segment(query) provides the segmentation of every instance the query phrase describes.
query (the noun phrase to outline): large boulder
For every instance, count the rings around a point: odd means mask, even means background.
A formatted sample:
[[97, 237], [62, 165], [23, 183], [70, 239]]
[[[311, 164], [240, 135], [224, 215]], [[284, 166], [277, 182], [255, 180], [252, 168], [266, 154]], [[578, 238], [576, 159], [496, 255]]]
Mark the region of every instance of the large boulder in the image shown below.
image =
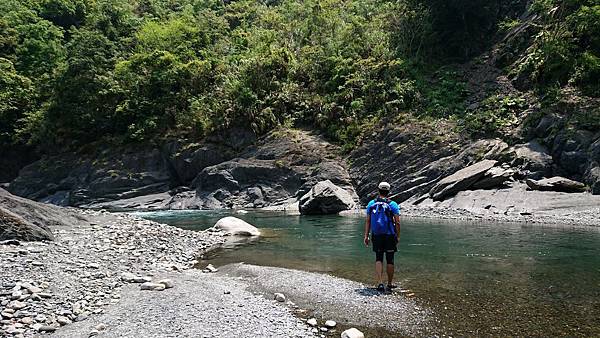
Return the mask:
[[493, 167], [486, 172], [481, 179], [480, 179], [472, 185], [472, 189], [490, 189], [504, 186], [506, 183], [511, 181], [515, 172], [512, 168], [508, 167]]
[[214, 229], [221, 231], [226, 235], [243, 236], [259, 236], [260, 232], [257, 228], [250, 224], [236, 217], [229, 216], [220, 219], [214, 226]]
[[591, 190], [592, 194], [599, 195], [600, 195], [600, 167], [596, 167], [591, 169], [587, 177], [587, 181], [590, 182]]
[[527, 186], [533, 190], [545, 191], [568, 192], [582, 192], [586, 190], [586, 186], [582, 183], [562, 177], [556, 177], [548, 178], [540, 180], [527, 179], [526, 182]]
[[458, 192], [469, 188], [483, 176], [489, 170], [497, 164], [497, 160], [483, 160], [460, 170], [449, 176], [442, 179], [431, 189], [429, 193], [433, 200], [439, 201]]
[[8, 240], [13, 239], [25, 241], [52, 240], [53, 236], [50, 227], [71, 226], [75, 226], [86, 220], [80, 216], [62, 208], [51, 205], [36, 202], [15, 196], [9, 193], [5, 189], [0, 189], [0, 240]]
[[351, 209], [355, 207], [355, 204], [352, 195], [343, 189], [335, 185], [330, 180], [326, 180], [317, 183], [308, 193], [301, 197], [299, 204], [299, 209], [302, 214], [332, 214]]
[[538, 179], [552, 174], [553, 159], [548, 150], [545, 146], [534, 140], [524, 144], [517, 145], [510, 149], [509, 153], [513, 159], [510, 166], [520, 169], [524, 176], [529, 178]]

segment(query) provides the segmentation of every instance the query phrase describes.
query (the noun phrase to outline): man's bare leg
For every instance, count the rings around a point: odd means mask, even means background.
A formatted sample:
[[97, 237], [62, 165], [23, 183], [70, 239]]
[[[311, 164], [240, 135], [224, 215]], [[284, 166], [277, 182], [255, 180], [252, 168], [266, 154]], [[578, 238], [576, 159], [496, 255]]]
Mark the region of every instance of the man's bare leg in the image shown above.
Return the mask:
[[387, 269], [388, 285], [392, 285], [394, 273], [394, 265], [392, 264], [387, 264]]
[[381, 261], [376, 261], [375, 267], [377, 284], [378, 285], [383, 283], [383, 262]]

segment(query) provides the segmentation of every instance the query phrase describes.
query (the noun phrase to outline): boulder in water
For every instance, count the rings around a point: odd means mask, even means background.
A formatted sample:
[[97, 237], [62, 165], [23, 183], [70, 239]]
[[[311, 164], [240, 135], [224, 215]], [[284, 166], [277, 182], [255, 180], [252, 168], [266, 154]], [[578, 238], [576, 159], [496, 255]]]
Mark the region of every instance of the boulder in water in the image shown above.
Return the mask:
[[326, 180], [317, 183], [308, 193], [301, 197], [299, 204], [299, 209], [302, 214], [333, 214], [342, 211], [352, 209], [355, 205], [354, 201], [350, 193], [332, 183], [330, 180]]
[[465, 190], [471, 187], [476, 182], [487, 172], [496, 165], [497, 161], [495, 160], [483, 160], [460, 170], [438, 182], [430, 191], [430, 196], [435, 200], [442, 200], [449, 196], [455, 195], [457, 192]]
[[548, 178], [536, 181], [531, 179], [526, 180], [526, 184], [533, 190], [546, 191], [552, 191], [572, 193], [575, 192], [583, 192], [586, 188], [584, 184], [580, 182], [572, 180], [563, 177], [555, 176], [557, 177]]
[[227, 235], [248, 236], [259, 236], [260, 232], [257, 228], [250, 224], [240, 219], [235, 217], [229, 216], [220, 219], [214, 226], [214, 228], [223, 232]]

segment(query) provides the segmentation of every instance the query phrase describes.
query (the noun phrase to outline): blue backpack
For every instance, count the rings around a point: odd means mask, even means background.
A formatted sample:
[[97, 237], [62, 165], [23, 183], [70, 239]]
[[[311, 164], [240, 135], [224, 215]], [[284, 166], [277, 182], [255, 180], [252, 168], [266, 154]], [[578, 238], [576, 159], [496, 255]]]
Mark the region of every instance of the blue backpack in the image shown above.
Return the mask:
[[391, 208], [389, 199], [385, 199], [377, 198], [374, 203], [369, 210], [371, 229], [372, 234], [377, 235], [385, 235], [383, 234], [394, 235], [395, 231], [393, 224], [393, 213]]

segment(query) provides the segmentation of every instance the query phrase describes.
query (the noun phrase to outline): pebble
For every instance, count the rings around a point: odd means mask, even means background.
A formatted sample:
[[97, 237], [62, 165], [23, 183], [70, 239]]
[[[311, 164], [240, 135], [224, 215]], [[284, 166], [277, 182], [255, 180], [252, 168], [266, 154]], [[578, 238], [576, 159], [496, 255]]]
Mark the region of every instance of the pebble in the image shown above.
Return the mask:
[[38, 328], [39, 333], [40, 332], [54, 332], [56, 329], [56, 327], [48, 325], [44, 325]]
[[307, 320], [307, 324], [314, 327], [314, 326], [318, 326], [316, 325], [318, 324], [316, 319], [315, 318], [311, 318]]
[[219, 272], [217, 271], [219, 270], [212, 265], [212, 264], [208, 264], [206, 268], [204, 269], [211, 273]]
[[274, 299], [279, 302], [285, 302], [286, 300], [286, 298], [284, 294], [282, 293], [275, 293], [274, 295]]
[[174, 285], [172, 280], [170, 279], [163, 279], [156, 282], [159, 284], [163, 284], [167, 289], [169, 288], [173, 288]]
[[25, 309], [23, 308], [27, 307], [27, 304], [19, 301], [14, 301], [8, 304], [8, 308], [16, 310]]
[[67, 325], [72, 323], [72, 321], [66, 317], [62, 316], [60, 316], [57, 318], [57, 322], [61, 325]]
[[160, 291], [164, 290], [166, 288], [164, 284], [148, 282], [141, 284], [141, 290], [145, 290]]
[[133, 280], [134, 283], [145, 283], [150, 282], [152, 281], [152, 277], [147, 276], [141, 277], [143, 276], [136, 276]]
[[335, 321], [331, 320], [327, 320], [324, 325], [329, 328], [333, 328], [338, 324]]
[[105, 324], [101, 323], [95, 326], [95, 330], [99, 331], [103, 331], [108, 327]]

